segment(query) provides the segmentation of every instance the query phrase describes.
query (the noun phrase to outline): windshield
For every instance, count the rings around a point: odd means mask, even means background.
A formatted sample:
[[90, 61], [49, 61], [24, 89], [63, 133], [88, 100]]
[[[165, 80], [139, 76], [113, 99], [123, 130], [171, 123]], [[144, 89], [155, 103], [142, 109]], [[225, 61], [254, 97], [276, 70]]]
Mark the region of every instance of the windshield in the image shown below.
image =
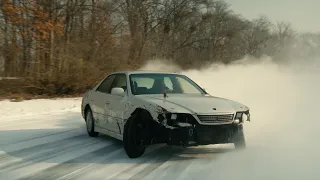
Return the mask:
[[147, 73], [145, 74], [132, 74], [129, 76], [130, 80], [132, 94], [136, 95], [145, 94], [161, 94], [165, 93], [172, 94], [205, 94], [205, 93], [200, 87], [187, 77], [183, 75], [171, 74], [157, 74]]

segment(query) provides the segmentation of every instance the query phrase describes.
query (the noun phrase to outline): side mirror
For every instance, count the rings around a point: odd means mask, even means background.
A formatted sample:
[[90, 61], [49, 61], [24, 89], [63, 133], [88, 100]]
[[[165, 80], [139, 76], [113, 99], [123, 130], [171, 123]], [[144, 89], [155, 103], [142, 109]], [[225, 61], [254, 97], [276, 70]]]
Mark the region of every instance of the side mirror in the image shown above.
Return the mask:
[[115, 87], [117, 88], [112, 88], [111, 93], [112, 95], [123, 96], [124, 96], [125, 93], [123, 88]]

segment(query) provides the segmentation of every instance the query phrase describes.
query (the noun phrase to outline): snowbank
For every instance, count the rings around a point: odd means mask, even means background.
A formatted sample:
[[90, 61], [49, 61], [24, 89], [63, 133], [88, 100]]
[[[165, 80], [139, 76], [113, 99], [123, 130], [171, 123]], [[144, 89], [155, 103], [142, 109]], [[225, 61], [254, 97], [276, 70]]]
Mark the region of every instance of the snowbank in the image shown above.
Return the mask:
[[6, 100], [0, 101], [0, 119], [4, 120], [9, 118], [15, 118], [13, 117], [22, 118], [28, 116], [32, 116], [45, 115], [58, 113], [77, 112], [81, 113], [80, 110], [81, 103], [81, 99], [80, 97], [78, 98], [73, 98], [51, 99], [40, 99], [30, 100], [19, 102], [12, 102], [8, 100]]

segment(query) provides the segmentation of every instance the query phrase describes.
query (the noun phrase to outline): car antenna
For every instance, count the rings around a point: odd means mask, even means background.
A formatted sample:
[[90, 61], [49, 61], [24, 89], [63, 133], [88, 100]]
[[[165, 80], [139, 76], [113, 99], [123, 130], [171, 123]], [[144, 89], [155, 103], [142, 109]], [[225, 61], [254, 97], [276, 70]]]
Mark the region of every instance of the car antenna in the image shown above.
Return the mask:
[[166, 90], [163, 91], [164, 98], [167, 98], [168, 97], [167, 94]]

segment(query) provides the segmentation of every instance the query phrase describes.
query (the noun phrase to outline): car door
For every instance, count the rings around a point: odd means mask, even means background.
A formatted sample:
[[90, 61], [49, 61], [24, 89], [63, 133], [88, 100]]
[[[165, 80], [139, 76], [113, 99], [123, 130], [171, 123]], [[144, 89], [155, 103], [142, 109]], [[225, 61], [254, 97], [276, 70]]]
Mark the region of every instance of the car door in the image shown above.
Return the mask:
[[110, 99], [111, 86], [116, 76], [117, 75], [109, 75], [108, 77], [104, 79], [91, 96], [92, 96], [90, 104], [94, 115], [95, 122], [95, 126], [101, 128], [105, 130], [110, 130], [109, 125], [110, 121], [107, 117], [106, 119], [106, 114], [111, 114], [110, 112], [109, 105]]
[[125, 107], [128, 102], [127, 78], [126, 74], [117, 74], [117, 75], [111, 87], [111, 89], [114, 88], [123, 88], [125, 92], [124, 96], [116, 95], [111, 95], [109, 98], [111, 103], [110, 104], [110, 110], [112, 118], [111, 120], [112, 126], [115, 129], [112, 131], [117, 131], [117, 133], [122, 134], [123, 134], [123, 131]]

